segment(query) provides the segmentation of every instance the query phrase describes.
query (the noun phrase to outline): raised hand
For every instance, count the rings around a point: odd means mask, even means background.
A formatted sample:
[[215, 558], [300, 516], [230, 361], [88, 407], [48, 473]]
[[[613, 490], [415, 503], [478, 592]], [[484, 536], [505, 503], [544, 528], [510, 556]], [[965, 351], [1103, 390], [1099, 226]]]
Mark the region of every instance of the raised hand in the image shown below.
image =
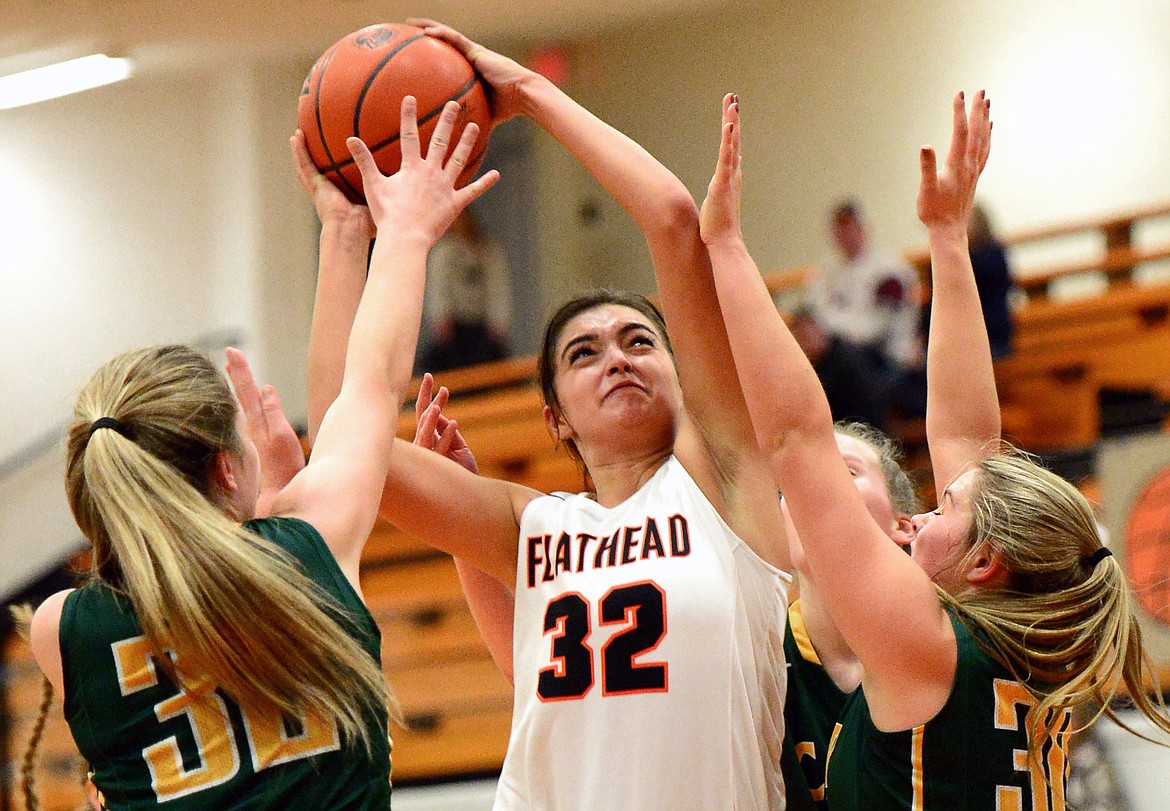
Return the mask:
[[448, 390], [442, 386], [435, 395], [433, 375], [425, 373], [416, 401], [415, 409], [417, 426], [413, 444], [433, 451], [459, 464], [470, 472], [478, 474], [478, 465], [470, 448], [460, 433], [456, 422], [445, 417], [442, 413], [449, 396]]
[[721, 239], [742, 240], [740, 209], [742, 182], [740, 138], [739, 103], [737, 94], [727, 94], [723, 100], [723, 118], [721, 140], [718, 162], [700, 213], [700, 233], [704, 243], [709, 245]]
[[497, 170], [491, 170], [462, 189], [455, 189], [454, 185], [467, 162], [478, 134], [478, 127], [474, 122], [467, 125], [448, 160], [448, 149], [459, 110], [458, 102], [448, 102], [432, 135], [426, 157], [421, 156], [415, 97], [407, 95], [402, 102], [400, 123], [401, 169], [392, 176], [382, 175], [366, 145], [355, 136], [347, 139], [347, 145], [360, 171], [371, 216], [378, 228], [388, 227], [396, 237], [418, 236], [430, 247], [443, 235], [462, 209], [492, 186], [500, 178]]
[[322, 224], [326, 226], [337, 224], [343, 226], [363, 227], [368, 236], [374, 236], [374, 225], [367, 207], [350, 201], [335, 185], [318, 172], [309, 155], [303, 132], [298, 129], [290, 139], [290, 145], [294, 158], [298, 180], [312, 201]]
[[962, 92], [957, 93], [953, 102], [953, 125], [950, 145], [942, 170], [938, 171], [935, 150], [929, 146], [923, 146], [920, 153], [921, 179], [917, 202], [918, 217], [928, 228], [945, 227], [966, 231], [978, 179], [988, 160], [992, 125], [989, 117], [990, 101], [982, 89], [976, 96], [968, 112], [965, 107], [965, 98]]
[[433, 20], [424, 18], [410, 18], [406, 23], [422, 28], [427, 34], [451, 44], [465, 56], [479, 74], [488, 84], [490, 89], [489, 99], [494, 125], [522, 113], [520, 85], [525, 80], [538, 75], [513, 60], [474, 42], [454, 29]]
[[237, 349], [227, 348], [225, 369], [231, 382], [244, 417], [248, 432], [257, 449], [260, 465], [260, 497], [256, 507], [256, 517], [267, 517], [272, 502], [279, 493], [305, 465], [304, 453], [300, 441], [285, 415], [275, 388], [269, 385], [258, 388], [245, 356]]

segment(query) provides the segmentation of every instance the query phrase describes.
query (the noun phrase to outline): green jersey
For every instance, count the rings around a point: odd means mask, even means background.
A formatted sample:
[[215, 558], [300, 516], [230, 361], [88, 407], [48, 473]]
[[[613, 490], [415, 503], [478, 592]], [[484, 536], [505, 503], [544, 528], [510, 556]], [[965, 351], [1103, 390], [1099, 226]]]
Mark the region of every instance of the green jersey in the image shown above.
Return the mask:
[[784, 640], [785, 656], [788, 666], [788, 681], [784, 712], [785, 722], [785, 740], [782, 750], [781, 765], [785, 781], [788, 811], [826, 811], [829, 807], [825, 798], [825, 764], [832, 733], [849, 695], [838, 688], [824, 668], [808, 636], [798, 599], [789, 608]]
[[1003, 667], [986, 654], [957, 615], [948, 609], [958, 644], [958, 662], [950, 696], [941, 711], [924, 725], [906, 731], [882, 732], [873, 725], [863, 689], [851, 695], [839, 723], [828, 764], [828, 801], [833, 811], [986, 811], [1064, 811], [1068, 770], [1067, 739], [1072, 717], [1066, 711], [1060, 721], [1057, 746], [1048, 741], [1036, 763], [1027, 757], [1029, 730], [1033, 725], [1035, 702], [1023, 686]]
[[[94, 782], [108, 808], [121, 810], [164, 809], [171, 811], [331, 810], [386, 811], [390, 805], [388, 720], [385, 708], [367, 717], [374, 751], [368, 757], [363, 747], [342, 742], [335, 724], [311, 714], [295, 719], [248, 711], [217, 690], [207, 700], [195, 700], [191, 694], [205, 691], [207, 684], [175, 684], [159, 664], [128, 599], [96, 581], [71, 593], [64, 603], [59, 632], [64, 672], [65, 716], [79, 750], [92, 766]], [[297, 519], [277, 518], [250, 522], [246, 528], [272, 541], [292, 555], [306, 574], [344, 608], [348, 618], [335, 630], [351, 634], [379, 662], [381, 635], [370, 613], [341, 570], [317, 530]]]

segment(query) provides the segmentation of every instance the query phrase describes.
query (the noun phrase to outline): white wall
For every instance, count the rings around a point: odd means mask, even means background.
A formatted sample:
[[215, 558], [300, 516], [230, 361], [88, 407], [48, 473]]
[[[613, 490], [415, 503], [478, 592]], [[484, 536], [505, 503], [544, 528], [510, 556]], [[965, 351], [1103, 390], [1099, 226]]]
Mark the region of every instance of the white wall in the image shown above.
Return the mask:
[[[996, 125], [992, 161], [982, 189], [1002, 228], [1018, 227], [1106, 211], [1169, 196], [1170, 15], [1157, 0], [1014, 2], [1007, 0], [933, 3], [867, 4], [837, 0], [746, 2], [731, 11], [599, 32], [590, 40], [566, 44], [573, 56], [573, 94], [659, 155], [701, 200], [715, 155], [721, 94], [739, 91], [745, 116], [746, 227], [749, 244], [763, 269], [813, 262], [825, 252], [824, 213], [841, 194], [856, 194], [866, 202], [879, 240], [897, 248], [922, 241], [913, 210], [919, 144], [946, 141], [949, 97], [958, 88], [991, 90]], [[141, 77], [121, 85], [0, 114], [0, 277], [4, 296], [0, 321], [0, 461], [65, 418], [73, 395], [92, 369], [118, 350], [228, 328], [241, 333], [263, 377], [279, 386], [294, 417], [304, 417], [302, 366], [315, 264], [314, 219], [292, 177], [286, 144], [306, 63], [290, 58], [286, 63], [209, 68]], [[637, 231], [558, 147], [544, 138], [536, 144], [542, 284], [538, 293], [545, 311], [569, 292], [600, 282], [651, 290], [647, 252]], [[16, 501], [0, 480], [0, 555], [23, 549], [31, 539], [13, 536], [5, 508]], [[602, 213], [595, 224], [580, 221], [581, 204], [593, 201]]]
[[[645, 145], [684, 180], [699, 201], [705, 192], [718, 142], [720, 99], [727, 90], [740, 93], [744, 119], [745, 231], [751, 249], [764, 270], [815, 262], [827, 251], [826, 214], [839, 197], [856, 194], [866, 205], [877, 239], [895, 248], [924, 242], [914, 211], [919, 147], [928, 142], [943, 151], [949, 136], [949, 101], [956, 90], [989, 89], [995, 123], [991, 161], [980, 190], [1001, 228], [1016, 228], [1109, 211], [1170, 197], [1170, 160], [1163, 145], [1170, 142], [1170, 23], [1165, 3], [1141, 0], [1104, 4], [1090, 0], [1020, 3], [1009, 0], [884, 4], [823, 0], [747, 3], [737, 13], [676, 20], [657, 28], [614, 31], [575, 48], [575, 92], [585, 104]], [[604, 257], [634, 256], [642, 269], [647, 255], [623, 217], [614, 215], [599, 229], [576, 233]], [[643, 269], [637, 277], [648, 289], [651, 277]]]
[[[314, 221], [291, 172], [287, 143], [303, 71], [299, 64], [249, 66], [221, 72], [152, 76], [42, 104], [0, 113], [0, 287], [3, 291], [0, 367], [0, 461], [66, 420], [76, 392], [95, 368], [117, 352], [159, 342], [188, 342], [216, 331], [239, 335], [263, 376], [280, 386], [292, 413], [304, 414], [303, 362], [315, 268]], [[60, 453], [56, 449], [35, 464], [45, 475], [0, 478], [0, 558], [6, 563], [0, 586], [4, 592], [36, 575], [43, 561], [56, 562], [77, 542], [67, 512], [60, 482]]]

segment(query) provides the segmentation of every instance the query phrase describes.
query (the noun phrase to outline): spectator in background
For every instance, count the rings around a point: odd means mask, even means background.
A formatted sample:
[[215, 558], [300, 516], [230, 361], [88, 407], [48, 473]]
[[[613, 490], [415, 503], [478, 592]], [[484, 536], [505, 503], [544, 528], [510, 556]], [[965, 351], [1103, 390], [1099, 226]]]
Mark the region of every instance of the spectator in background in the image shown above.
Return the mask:
[[985, 209], [977, 203], [972, 210], [968, 227], [968, 247], [991, 349], [993, 360], [1011, 353], [1012, 323], [1009, 310], [1008, 299], [1013, 283], [1004, 245], [996, 237]]
[[442, 240], [431, 251], [424, 307], [425, 323], [429, 324], [429, 335], [418, 371], [439, 371], [502, 359], [507, 355], [511, 313], [511, 283], [505, 253], [500, 243], [486, 234], [470, 211], [465, 209]]
[[835, 421], [861, 420], [882, 431], [886, 430], [886, 402], [875, 392], [868, 379], [867, 364], [859, 349], [822, 328], [807, 309], [802, 309], [793, 315], [790, 325], [791, 332], [809, 360], [820, 381], [830, 405], [830, 410]]
[[884, 414], [894, 392], [908, 371], [920, 364], [923, 350], [919, 339], [920, 285], [916, 272], [906, 261], [895, 255], [871, 247], [867, 225], [857, 202], [850, 200], [841, 203], [833, 210], [831, 226], [833, 239], [839, 255], [811, 284], [807, 304], [812, 317], [824, 331], [855, 350], [862, 362], [865, 385], [876, 398], [880, 412]]

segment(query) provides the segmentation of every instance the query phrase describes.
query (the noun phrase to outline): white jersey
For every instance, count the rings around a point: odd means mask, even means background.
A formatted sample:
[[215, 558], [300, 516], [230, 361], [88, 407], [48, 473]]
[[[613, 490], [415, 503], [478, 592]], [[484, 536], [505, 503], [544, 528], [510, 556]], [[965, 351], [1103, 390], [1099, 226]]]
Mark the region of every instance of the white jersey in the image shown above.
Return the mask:
[[497, 811], [544, 811], [598, 809], [760, 811], [785, 808], [780, 765], [786, 680], [783, 641], [790, 576], [763, 561], [726, 525], [680, 462], [672, 455], [643, 487], [620, 505], [609, 510], [585, 495], [555, 494], [534, 499], [522, 514], [518, 561], [514, 634], [515, 699], [511, 736], [494, 804]]
[[818, 323], [828, 331], [856, 345], [880, 351], [893, 366], [900, 367], [914, 363], [919, 356], [918, 333], [920, 317], [920, 282], [916, 271], [902, 258], [873, 250], [867, 250], [853, 261], [842, 259], [817, 276], [809, 287], [807, 303]]

